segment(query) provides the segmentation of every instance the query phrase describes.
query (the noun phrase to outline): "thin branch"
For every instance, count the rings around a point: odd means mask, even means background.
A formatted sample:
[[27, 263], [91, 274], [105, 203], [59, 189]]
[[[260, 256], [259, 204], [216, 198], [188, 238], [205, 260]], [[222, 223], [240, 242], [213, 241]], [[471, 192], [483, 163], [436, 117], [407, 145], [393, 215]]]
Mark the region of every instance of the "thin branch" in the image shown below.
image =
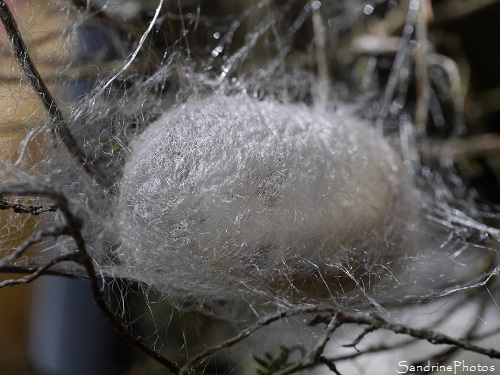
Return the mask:
[[337, 318], [335, 314], [326, 328], [324, 334], [317, 344], [313, 351], [311, 353], [311, 361], [317, 362], [324, 351], [325, 347], [334, 331], [342, 325], [342, 323], [337, 322]]
[[236, 335], [224, 341], [217, 345], [208, 348], [192, 357], [181, 369], [180, 374], [187, 374], [191, 372], [195, 365], [196, 365], [206, 358], [213, 355], [224, 348], [228, 348], [245, 339], [261, 328], [281, 319], [303, 313], [316, 313], [319, 307], [315, 306], [309, 306], [300, 308], [286, 310], [265, 316], [249, 327], [241, 331]]
[[79, 145], [66, 123], [63, 115], [50, 91], [39, 73], [28, 52], [28, 48], [23, 39], [14, 17], [5, 1], [0, 1], [0, 18], [11, 41], [14, 55], [28, 79], [34, 91], [35, 91], [49, 115], [52, 121], [52, 132], [58, 136], [62, 141], [71, 155], [77, 159], [87, 173], [94, 177], [102, 186], [110, 187], [110, 181], [104, 173], [93, 166], [91, 161], [88, 160], [85, 152]]
[[[131, 344], [139, 350], [167, 368], [174, 374], [179, 374], [179, 368], [177, 364], [163, 356], [158, 352], [152, 349], [143, 342], [141, 338], [134, 335], [119, 319], [106, 301], [94, 266], [94, 262], [86, 248], [85, 240], [82, 236], [79, 219], [72, 215], [65, 215], [70, 229], [70, 234], [76, 243], [80, 257], [79, 262], [85, 269], [88, 276], [94, 301], [104, 315], [110, 322], [118, 333], [128, 340]], [[69, 207], [67, 211], [69, 212]]]
[[[5, 1], [0, 1], [0, 17], [12, 44], [15, 57], [20, 64], [23, 70], [30, 81], [33, 88], [40, 98], [47, 111], [56, 124], [62, 122], [63, 116], [50, 92], [41, 77], [28, 52], [28, 48], [23, 39], [13, 15]], [[65, 129], [65, 124], [59, 125], [61, 132], [69, 132], [69, 130]]]
[[338, 370], [334, 362], [330, 360], [323, 356], [320, 356], [319, 361], [327, 366], [329, 369], [331, 371], [337, 375], [342, 375]]
[[71, 253], [62, 255], [61, 255], [52, 259], [41, 266], [36, 270], [32, 273], [28, 275], [18, 279], [10, 279], [0, 282], [0, 288], [8, 286], [13, 286], [31, 283], [47, 272], [50, 268], [59, 263], [66, 261], [75, 261], [79, 255], [78, 253]]
[[48, 237], [55, 237], [59, 236], [63, 234], [67, 234], [67, 228], [63, 226], [49, 229], [42, 230], [34, 234], [19, 247], [16, 250], [0, 260], [0, 269], [8, 265], [12, 262], [20, 257], [30, 248], [34, 245], [40, 242], [43, 238]]
[[437, 345], [453, 345], [465, 350], [474, 352], [494, 358], [500, 359], [500, 351], [493, 349], [484, 348], [476, 345], [467, 340], [461, 339], [456, 339], [444, 334], [423, 328], [413, 328], [398, 324], [390, 323], [376, 316], [365, 314], [354, 314], [338, 313], [338, 319], [345, 323], [364, 324], [391, 331], [395, 333], [407, 335], [416, 338], [426, 340], [432, 344]]
[[[36, 196], [49, 198], [53, 200], [59, 208], [66, 221], [65, 234], [71, 236], [75, 242], [77, 247], [77, 252], [55, 258], [47, 263], [32, 274], [20, 279], [19, 283], [31, 282], [38, 277], [55, 264], [65, 260], [71, 260], [83, 267], [89, 280], [94, 301], [104, 315], [110, 322], [118, 333], [131, 343], [134, 347], [169, 369], [173, 374], [179, 374], [179, 367], [173, 362], [169, 360], [145, 344], [140, 338], [135, 336], [122, 322], [113, 311], [107, 302], [92, 258], [87, 250], [86, 243], [81, 231], [82, 223], [80, 218], [74, 215], [70, 207], [70, 203], [65, 195], [54, 190], [39, 183], [33, 183], [29, 184], [20, 184], [0, 187], [0, 194], [12, 194]], [[8, 285], [18, 285], [14, 283]]]
[[368, 334], [377, 330], [377, 328], [372, 326], [369, 326], [371, 327], [367, 327], [361, 334], [360, 333], [357, 337], [353, 342], [349, 344], [343, 345], [343, 347], [350, 348], [354, 348], [355, 350], [359, 352], [359, 351], [356, 347]]
[[11, 202], [0, 197], [0, 210], [5, 210], [12, 209], [16, 213], [24, 214], [28, 214], [36, 216], [48, 212], [54, 212], [57, 210], [57, 206], [51, 205], [47, 207], [39, 206], [25, 205]]
[[[44, 275], [63, 277], [71, 279], [78, 279], [87, 278], [87, 275], [84, 270], [74, 267], [74, 269], [69, 270], [68, 266], [61, 268], [56, 265], [46, 271]], [[31, 274], [37, 270], [40, 264], [28, 261], [21, 264], [12, 264], [0, 267], [0, 273], [17, 274], [25, 274], [23, 275]], [[115, 280], [115, 278], [109, 277], [104, 277], [105, 282], [111, 282]]]
[[[66, 218], [74, 216], [73, 215], [69, 207], [69, 201], [65, 195], [56, 191], [51, 187], [42, 183], [32, 181], [28, 183], [14, 184], [5, 185], [0, 187], [0, 195], [7, 195], [28, 196], [49, 198], [55, 202], [55, 204]], [[79, 228], [81, 224], [73, 223], [77, 219], [73, 218], [72, 223]], [[68, 230], [70, 230], [69, 223], [68, 224]]]
[[[456, 339], [438, 332], [428, 329], [407, 327], [401, 324], [394, 324], [372, 314], [343, 312], [338, 308], [330, 306], [305, 306], [278, 312], [264, 317], [249, 327], [243, 330], [231, 338], [196, 355], [185, 365], [180, 369], [180, 374], [187, 374], [191, 372], [195, 366], [206, 358], [245, 339], [261, 328], [281, 319], [301, 314], [329, 314], [335, 317], [335, 324], [341, 325], [346, 324], [369, 325], [371, 331], [383, 329], [391, 331], [398, 334], [402, 334], [410, 336], [416, 339], [426, 340], [435, 345], [451, 345], [469, 351], [500, 359], [500, 351], [493, 349], [484, 348], [476, 345], [467, 340], [461, 339]], [[301, 369], [312, 367], [319, 363], [305, 362], [301, 364]], [[343, 358], [327, 359], [325, 357], [325, 361], [334, 362]], [[321, 355], [317, 360], [321, 361]]]
[[[278, 375], [286, 375], [291, 374], [304, 369], [317, 366], [318, 364], [322, 363], [321, 359], [324, 356], [322, 355], [327, 344], [335, 330], [340, 327], [343, 323], [337, 321], [337, 316], [334, 314], [326, 328], [322, 337], [318, 341], [314, 349], [310, 351], [310, 353], [300, 360], [284, 369], [275, 373]], [[331, 362], [330, 364], [334, 366]]]
[[[404, 347], [407, 347], [415, 343], [418, 339], [416, 338], [411, 338], [407, 340], [395, 342], [390, 344], [384, 344], [374, 345], [360, 351], [353, 353], [339, 356], [327, 359], [333, 362], [337, 362], [351, 360], [361, 355], [382, 352], [392, 350], [396, 348], [400, 349]], [[454, 304], [447, 310], [446, 314], [441, 314], [439, 318], [433, 321], [429, 328], [432, 329], [437, 329], [441, 324], [449, 319], [451, 315], [457, 312], [463, 305], [465, 301], [476, 297], [478, 295], [469, 290], [465, 300], [456, 300]], [[481, 339], [483, 337], [472, 337], [471, 340], [474, 341]], [[367, 331], [365, 330], [362, 334]]]
[[396, 348], [401, 348], [406, 347], [415, 343], [419, 339], [413, 338], [401, 342], [397, 342], [389, 344], [385, 344], [375, 345], [363, 350], [364, 351], [358, 351], [354, 353], [344, 355], [340, 355], [335, 357], [327, 358], [327, 360], [333, 363], [338, 363], [336, 362], [351, 360], [358, 357], [362, 355], [376, 353], [393, 350]]
[[[63, 195], [53, 190], [49, 190], [41, 184], [28, 184], [0, 188], [0, 194], [23, 194], [51, 198], [58, 206], [66, 219], [66, 232], [75, 240], [78, 250], [76, 254], [72, 254], [57, 258], [38, 269], [31, 275], [17, 281], [7, 283], [11, 286], [32, 281], [55, 264], [65, 260], [71, 260], [83, 266], [90, 281], [92, 291], [95, 302], [104, 314], [111, 322], [117, 331], [137, 348], [163, 365], [175, 374], [183, 374], [190, 373], [195, 366], [207, 357], [212, 355], [243, 340], [261, 328], [281, 319], [301, 314], [326, 314], [331, 317], [325, 335], [313, 352], [314, 356], [314, 361], [307, 358], [302, 362], [284, 370], [283, 374], [288, 374], [298, 369], [312, 367], [325, 362], [333, 362], [340, 359], [322, 359], [322, 351], [330, 334], [340, 325], [347, 324], [367, 325], [368, 329], [355, 341], [360, 341], [367, 332], [382, 329], [424, 340], [436, 345], [441, 344], [456, 346], [462, 349], [500, 359], [500, 351], [493, 349], [483, 348], [463, 339], [456, 339], [432, 330], [420, 328], [412, 328], [399, 324], [393, 324], [377, 316], [369, 314], [343, 312], [338, 308], [330, 306], [307, 306], [277, 312], [264, 317], [252, 325], [231, 338], [194, 356], [188, 363], [181, 368], [144, 344], [141, 339], [133, 335], [116, 316], [106, 301], [100, 283], [93, 261], [86, 248], [85, 241], [81, 232], [82, 221], [71, 212], [68, 199]], [[320, 323], [327, 317], [323, 316], [321, 321], [318, 320], [316, 324]]]

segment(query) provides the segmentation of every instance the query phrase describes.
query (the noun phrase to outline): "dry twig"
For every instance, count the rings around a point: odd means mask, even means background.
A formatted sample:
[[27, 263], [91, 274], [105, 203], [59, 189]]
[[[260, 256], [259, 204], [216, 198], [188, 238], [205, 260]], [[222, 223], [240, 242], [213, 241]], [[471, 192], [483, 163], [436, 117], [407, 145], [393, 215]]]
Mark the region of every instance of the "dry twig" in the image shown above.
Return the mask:
[[[500, 359], [500, 351], [481, 347], [465, 339], [457, 339], [430, 329], [408, 327], [404, 325], [392, 323], [376, 315], [364, 313], [353, 313], [331, 306], [304, 306], [290, 309], [265, 316], [254, 324], [231, 338], [192, 357], [190, 361], [180, 369], [180, 374], [187, 374], [194, 370], [196, 365], [223, 349], [228, 348], [248, 337], [256, 331], [278, 320], [302, 314], [316, 314], [315, 325], [326, 320], [330, 319], [324, 335], [314, 350], [298, 362], [283, 370], [282, 374], [289, 374], [304, 369], [315, 367], [321, 364], [326, 364], [333, 370], [334, 363], [340, 359], [330, 359], [321, 355], [329, 336], [340, 326], [346, 324], [365, 325], [369, 327], [364, 332], [370, 332], [378, 330], [387, 330], [399, 334], [403, 334], [416, 339], [425, 340], [435, 345], [451, 345], [458, 348], [495, 358]], [[312, 361], [310, 356], [315, 357]]]
[[51, 119], [52, 132], [58, 136], [66, 147], [69, 153], [78, 160], [86, 172], [93, 177], [103, 186], [110, 187], [110, 181], [104, 173], [93, 165], [91, 160], [88, 159], [85, 152], [78, 143], [69, 128], [60, 109], [51, 93], [37, 69], [28, 52], [28, 48], [23, 39], [14, 17], [5, 1], [0, 1], [0, 18], [11, 41], [14, 55], [34, 90], [40, 99]]
[[[19, 195], [27, 195], [47, 198], [53, 200], [64, 216], [66, 222], [61, 234], [70, 235], [76, 243], [77, 248], [76, 252], [62, 255], [54, 258], [44, 264], [38, 268], [32, 273], [18, 280], [8, 280], [0, 284], [0, 287], [29, 283], [35, 280], [40, 276], [46, 273], [54, 265], [64, 261], [71, 261], [78, 264], [84, 268], [86, 276], [89, 280], [94, 301], [104, 315], [111, 323], [117, 332], [130, 342], [133, 346], [170, 370], [174, 374], [179, 373], [179, 367], [173, 362], [164, 357], [158, 352], [147, 346], [140, 338], [135, 336], [123, 323], [115, 314], [105, 298], [104, 292], [101, 286], [101, 281], [95, 268], [93, 260], [87, 250], [85, 240], [81, 231], [82, 223], [81, 219], [74, 215], [70, 207], [70, 203], [64, 194], [55, 191], [49, 187], [39, 184], [34, 184], [25, 185], [12, 185], [8, 187], [2, 187], [0, 194]], [[36, 243], [37, 234], [26, 243], [22, 251], [15, 252], [16, 255], [22, 253], [30, 246]], [[42, 237], [42, 233], [37, 235]]]
[[57, 209], [57, 207], [52, 205], [47, 207], [41, 206], [37, 206], [27, 205], [16, 203], [11, 202], [0, 197], [0, 210], [5, 210], [12, 209], [16, 213], [24, 214], [28, 214], [36, 216], [48, 212], [55, 212]]

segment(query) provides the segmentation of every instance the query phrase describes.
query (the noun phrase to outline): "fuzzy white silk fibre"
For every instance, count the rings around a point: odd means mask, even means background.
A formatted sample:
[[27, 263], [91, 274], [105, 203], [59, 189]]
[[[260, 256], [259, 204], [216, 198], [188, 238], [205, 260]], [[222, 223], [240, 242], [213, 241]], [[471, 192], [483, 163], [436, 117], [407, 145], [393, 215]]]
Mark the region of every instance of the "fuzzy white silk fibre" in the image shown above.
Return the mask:
[[[230, 293], [251, 292], [261, 294], [271, 290], [277, 294], [301, 293], [305, 295], [323, 297], [331, 291], [344, 272], [365, 276], [400, 253], [407, 236], [406, 228], [410, 210], [408, 204], [409, 184], [401, 162], [384, 139], [361, 121], [346, 114], [318, 113], [304, 106], [256, 100], [243, 96], [230, 97], [214, 95], [203, 99], [191, 99], [166, 114], [150, 126], [133, 142], [120, 185], [117, 212], [121, 239], [120, 256], [125, 265], [135, 268], [145, 282], [156, 284], [159, 276], [165, 285], [203, 295], [220, 297]], [[327, 289], [317, 288], [321, 282]]]

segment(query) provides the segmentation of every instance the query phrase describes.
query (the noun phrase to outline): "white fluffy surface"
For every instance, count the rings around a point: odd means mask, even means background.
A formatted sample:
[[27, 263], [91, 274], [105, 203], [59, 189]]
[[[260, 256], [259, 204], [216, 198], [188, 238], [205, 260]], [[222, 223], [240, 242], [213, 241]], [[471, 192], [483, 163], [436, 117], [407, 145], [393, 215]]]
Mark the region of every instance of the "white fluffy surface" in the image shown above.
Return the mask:
[[208, 296], [223, 298], [225, 294], [255, 293], [261, 295], [269, 291], [276, 295], [297, 294], [323, 298], [334, 291], [339, 276], [365, 277], [398, 255], [407, 244], [406, 223], [410, 215], [408, 182], [401, 163], [386, 141], [367, 125], [347, 114], [318, 113], [304, 106], [254, 100], [243, 96], [230, 97], [214, 95], [204, 99], [192, 99], [174, 109], [149, 126], [132, 144], [120, 187], [117, 211], [122, 245], [117, 253], [131, 272], [140, 273], [139, 279], [154, 284], [156, 275], [173, 288]]

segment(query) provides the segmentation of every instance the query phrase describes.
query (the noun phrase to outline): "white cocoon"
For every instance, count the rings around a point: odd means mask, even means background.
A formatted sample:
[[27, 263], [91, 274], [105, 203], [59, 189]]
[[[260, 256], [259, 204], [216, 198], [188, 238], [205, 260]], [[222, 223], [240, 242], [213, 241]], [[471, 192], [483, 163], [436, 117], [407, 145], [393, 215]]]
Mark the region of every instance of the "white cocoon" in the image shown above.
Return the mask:
[[401, 163], [384, 138], [359, 120], [346, 114], [318, 113], [304, 106], [256, 100], [242, 96], [231, 97], [214, 95], [203, 99], [192, 99], [170, 111], [150, 126], [133, 142], [119, 189], [117, 212], [122, 244], [118, 252], [123, 262], [144, 275], [165, 275], [172, 286], [207, 294], [211, 292], [220, 296], [225, 290], [240, 288], [257, 291], [270, 290], [286, 293], [290, 291], [322, 296], [325, 291], [318, 291], [318, 281], [332, 287], [345, 268], [362, 277], [395, 257], [404, 246], [406, 223], [410, 214], [409, 201], [410, 188]]

